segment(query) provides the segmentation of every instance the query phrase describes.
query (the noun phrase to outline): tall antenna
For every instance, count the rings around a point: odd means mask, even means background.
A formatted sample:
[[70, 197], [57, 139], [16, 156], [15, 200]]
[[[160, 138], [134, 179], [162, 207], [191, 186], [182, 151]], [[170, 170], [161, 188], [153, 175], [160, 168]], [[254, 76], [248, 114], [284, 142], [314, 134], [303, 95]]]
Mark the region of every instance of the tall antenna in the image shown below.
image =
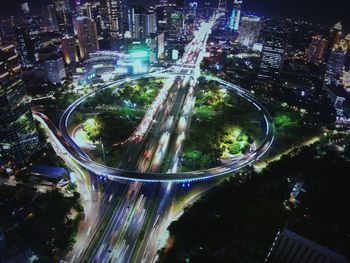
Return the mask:
[[219, 12], [226, 12], [227, 4], [227, 0], [219, 0], [219, 4], [218, 9]]

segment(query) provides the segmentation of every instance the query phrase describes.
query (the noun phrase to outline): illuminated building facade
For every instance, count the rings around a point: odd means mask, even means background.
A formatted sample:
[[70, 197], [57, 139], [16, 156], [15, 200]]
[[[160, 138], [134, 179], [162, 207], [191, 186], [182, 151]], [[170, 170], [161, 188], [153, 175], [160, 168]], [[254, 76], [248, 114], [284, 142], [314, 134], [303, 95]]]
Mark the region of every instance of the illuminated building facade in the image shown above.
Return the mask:
[[66, 74], [64, 66], [63, 58], [58, 56], [55, 56], [45, 61], [45, 68], [47, 80], [52, 83], [59, 84], [57, 83], [62, 83], [63, 80], [66, 76]]
[[348, 45], [346, 41], [344, 40], [345, 39], [341, 40], [339, 44], [335, 45], [332, 50], [327, 64], [327, 70], [326, 72], [327, 82], [331, 82], [331, 81], [339, 79], [340, 75], [342, 74], [345, 62], [348, 49]]
[[262, 53], [260, 69], [259, 74], [259, 78], [262, 79], [274, 79], [275, 77], [280, 75], [283, 66], [286, 46], [282, 42], [278, 41], [274, 40], [276, 41], [266, 41], [264, 44]]
[[255, 16], [243, 16], [239, 36], [239, 43], [243, 46], [249, 47], [250, 48], [258, 41], [260, 33], [261, 27], [261, 20], [259, 17]]
[[169, 39], [174, 40], [178, 39], [182, 35], [184, 19], [183, 18], [183, 13], [179, 11], [175, 11], [170, 14], [169, 29], [168, 35]]
[[63, 55], [64, 60], [65, 64], [70, 65], [74, 65], [77, 61], [78, 63], [78, 56], [77, 52], [75, 39], [74, 37], [66, 36], [61, 39]]
[[123, 22], [124, 18], [123, 3], [121, 0], [108, 0], [106, 1], [107, 7], [108, 18], [109, 24], [108, 28], [109, 26], [110, 35], [113, 37], [119, 37], [123, 35], [124, 33]]
[[76, 18], [76, 24], [75, 22], [78, 37], [80, 52], [80, 57], [83, 59], [87, 57], [90, 53], [94, 53], [99, 47], [96, 24], [94, 21], [87, 17], [83, 16], [80, 16]]
[[73, 19], [71, 10], [69, 4], [70, 3], [66, 0], [55, 0], [54, 2], [56, 13], [56, 19], [59, 32], [63, 35], [74, 35], [73, 23]]
[[10, 45], [5, 47], [0, 47], [0, 162], [3, 163], [8, 161], [12, 161], [15, 163], [20, 163], [27, 160], [38, 149], [39, 143], [39, 138], [28, 101], [26, 100], [25, 87], [22, 79], [21, 68], [18, 54], [14, 46]]
[[35, 48], [33, 40], [31, 38], [29, 31], [29, 27], [23, 26], [24, 27], [19, 27], [15, 29], [16, 34], [17, 38], [17, 48], [19, 52], [21, 65], [24, 67], [29, 67], [34, 66], [35, 62]]
[[315, 63], [321, 61], [324, 57], [326, 51], [327, 45], [327, 40], [323, 38], [319, 35], [312, 37], [312, 41], [306, 51], [306, 56], [307, 60], [312, 62]]
[[238, 31], [239, 29], [241, 17], [241, 6], [243, 2], [242, 0], [234, 0], [233, 8], [232, 13], [230, 18], [229, 27], [232, 30]]
[[299, 263], [301, 262], [306, 263], [323, 263], [328, 262], [345, 263], [349, 262], [345, 257], [327, 248], [313, 242], [287, 229], [284, 229], [278, 233], [276, 237], [269, 253], [265, 261], [269, 263], [282, 263], [280, 262]]

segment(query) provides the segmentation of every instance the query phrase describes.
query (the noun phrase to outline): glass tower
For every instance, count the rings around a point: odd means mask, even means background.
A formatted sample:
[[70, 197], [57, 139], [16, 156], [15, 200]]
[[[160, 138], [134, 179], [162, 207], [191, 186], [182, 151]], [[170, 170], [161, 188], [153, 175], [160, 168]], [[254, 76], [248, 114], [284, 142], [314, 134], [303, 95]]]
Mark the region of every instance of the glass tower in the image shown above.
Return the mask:
[[26, 100], [24, 83], [22, 79], [21, 68], [18, 55], [14, 45], [10, 45], [5, 47], [0, 47], [0, 164], [11, 161], [17, 164], [26, 160], [38, 149], [39, 139], [35, 124], [28, 101]]

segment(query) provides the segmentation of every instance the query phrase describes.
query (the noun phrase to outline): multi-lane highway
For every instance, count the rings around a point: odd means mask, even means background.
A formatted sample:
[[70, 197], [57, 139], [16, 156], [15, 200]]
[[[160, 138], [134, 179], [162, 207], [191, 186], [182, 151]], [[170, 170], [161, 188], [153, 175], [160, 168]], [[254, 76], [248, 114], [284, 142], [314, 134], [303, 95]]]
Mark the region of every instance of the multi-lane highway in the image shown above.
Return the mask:
[[[188, 123], [194, 102], [194, 89], [197, 79], [200, 75], [199, 67], [204, 55], [208, 38], [216, 19], [209, 22], [203, 22], [191, 42], [186, 46], [184, 56], [177, 61], [176, 65], [162, 72], [151, 73], [146, 75], [123, 79], [107, 85], [82, 97], [69, 106], [62, 116], [59, 125], [59, 129], [44, 115], [39, 112], [34, 112], [37, 118], [45, 124], [53, 135], [55, 141], [65, 149], [67, 155], [93, 174], [102, 175], [118, 182], [127, 182], [127, 184], [108, 184], [107, 188], [108, 192], [102, 199], [102, 203], [110, 203], [113, 196], [121, 196], [120, 200], [103, 234], [99, 237], [97, 246], [95, 247], [89, 260], [93, 262], [153, 262], [156, 258], [156, 252], [161, 246], [160, 241], [170, 219], [172, 204], [176, 190], [176, 182], [188, 182], [206, 179], [230, 173], [255, 162], [269, 149], [274, 139], [274, 126], [270, 114], [251, 93], [239, 87], [220, 79], [207, 77], [210, 80], [217, 81], [223, 86], [250, 102], [263, 117], [262, 123], [264, 138], [261, 143], [253, 151], [239, 159], [216, 168], [185, 173], [178, 172], [182, 147], [186, 134]], [[114, 88], [123, 83], [145, 77], [160, 77], [168, 79], [137, 129], [128, 139], [129, 149], [120, 167], [116, 168], [103, 165], [91, 160], [72, 138], [67, 129], [69, 119], [76, 109], [88, 98], [105, 89]], [[80, 260], [83, 252], [79, 250], [79, 255], [75, 255], [71, 261]], [[169, 159], [167, 166], [161, 166], [165, 159]], [[148, 184], [148, 182], [161, 182], [157, 184]]]

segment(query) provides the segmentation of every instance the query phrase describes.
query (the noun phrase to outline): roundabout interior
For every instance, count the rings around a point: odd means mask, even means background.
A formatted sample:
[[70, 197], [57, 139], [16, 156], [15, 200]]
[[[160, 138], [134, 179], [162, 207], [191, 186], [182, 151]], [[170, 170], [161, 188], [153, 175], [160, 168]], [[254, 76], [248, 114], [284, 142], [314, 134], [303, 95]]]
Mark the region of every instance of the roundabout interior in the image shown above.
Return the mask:
[[[162, 157], [156, 157], [167, 151], [164, 140], [169, 141], [170, 137], [168, 133], [172, 130], [178, 130], [174, 126], [170, 127], [170, 131], [163, 133], [159, 141], [155, 143], [157, 146], [152, 154], [154, 156], [152, 166], [147, 166], [147, 169], [143, 169], [141, 165], [137, 170], [127, 168], [129, 166], [111, 167], [93, 160], [73, 138], [68, 128], [71, 119], [77, 109], [89, 99], [106, 90], [111, 89], [115, 90], [118, 86], [138, 80], [142, 78], [156, 78], [167, 79], [156, 97], [145, 114], [139, 125], [124, 143], [129, 144], [134, 144], [131, 148], [131, 153], [143, 142], [154, 125], [166, 100], [170, 97], [169, 94], [162, 91], [174, 87], [173, 82], [177, 85], [179, 89], [186, 86], [190, 89], [186, 95], [183, 104], [178, 110], [179, 114], [177, 124], [181, 125], [179, 121], [183, 116], [187, 120], [191, 118], [194, 103], [186, 98], [194, 99], [193, 90], [195, 86], [192, 77], [168, 70], [165, 72], [157, 72], [120, 80], [91, 92], [86, 95], [81, 97], [68, 107], [61, 117], [58, 131], [45, 115], [35, 112], [36, 118], [47, 125], [72, 158], [79, 164], [95, 174], [117, 181], [165, 182], [188, 182], [208, 179], [233, 172], [253, 163], [261, 158], [268, 150], [272, 144], [274, 139], [274, 126], [272, 118], [266, 108], [249, 92], [233, 84], [217, 78], [203, 76], [208, 81], [212, 81], [216, 82], [229, 91], [244, 99], [248, 103], [252, 105], [261, 116], [261, 123], [255, 125], [260, 125], [262, 137], [256, 145], [244, 153], [238, 158], [233, 158], [226, 160], [216, 167], [191, 171], [178, 171], [181, 162], [182, 148], [180, 147], [172, 153], [172, 164], [166, 172], [160, 170], [158, 166], [163, 161]], [[183, 127], [184, 131], [177, 138], [182, 137], [188, 127]], [[141, 159], [147, 159], [144, 150]], [[154, 163], [157, 158], [159, 163]], [[179, 145], [183, 146], [183, 140]], [[160, 140], [164, 143], [159, 145]], [[163, 99], [158, 97], [163, 95]]]

